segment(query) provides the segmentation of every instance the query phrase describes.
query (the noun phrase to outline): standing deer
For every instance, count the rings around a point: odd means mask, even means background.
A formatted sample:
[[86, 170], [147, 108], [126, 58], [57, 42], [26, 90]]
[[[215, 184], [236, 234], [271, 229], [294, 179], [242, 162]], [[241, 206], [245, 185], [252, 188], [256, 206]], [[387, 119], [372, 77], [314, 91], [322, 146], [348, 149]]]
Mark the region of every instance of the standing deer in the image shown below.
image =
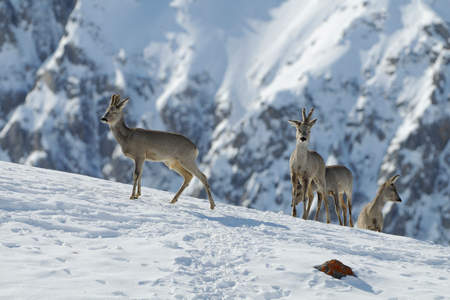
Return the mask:
[[395, 175], [389, 179], [383, 184], [379, 188], [375, 197], [373, 201], [365, 205], [362, 210], [358, 218], [357, 223], [357, 227], [360, 228], [367, 229], [375, 231], [382, 232], [383, 228], [383, 217], [382, 210], [385, 205], [388, 201], [397, 202], [401, 202], [401, 199], [394, 184], [400, 175]]
[[[318, 204], [315, 219], [317, 222], [319, 214], [320, 206], [322, 198], [327, 199], [325, 173], [325, 164], [323, 158], [315, 151], [308, 150], [308, 145], [310, 138], [310, 132], [317, 120], [317, 118], [311, 121], [311, 118], [314, 108], [311, 109], [307, 117], [306, 118], [305, 108], [303, 108], [302, 113], [303, 121], [289, 120], [289, 123], [297, 129], [296, 135], [297, 145], [290, 158], [290, 168], [292, 187], [292, 216], [297, 217], [296, 204], [303, 201], [303, 219], [307, 220], [306, 197], [306, 190], [313, 179], [318, 187]], [[327, 218], [327, 223], [331, 223], [328, 208], [328, 201], [325, 201], [325, 206]], [[297, 197], [299, 187], [302, 189], [302, 198], [297, 202], [296, 195]]]
[[[354, 227], [352, 216], [352, 197], [353, 177], [351, 171], [343, 165], [334, 165], [332, 166], [327, 166], [325, 174], [326, 184], [328, 191], [328, 195], [332, 196], [334, 200], [340, 225], [347, 226], [347, 206], [349, 212], [349, 226]], [[313, 193], [319, 189], [313, 180], [309, 187], [307, 197], [308, 195], [307, 217], [309, 214], [310, 208], [314, 197]], [[339, 209], [342, 209], [343, 213], [343, 223], [342, 223]], [[343, 197], [344, 192], [347, 197], [347, 205], [345, 203]], [[302, 195], [297, 195], [297, 202], [301, 200]], [[301, 189], [299, 193], [301, 194]]]
[[175, 171], [184, 178], [184, 182], [170, 203], [175, 204], [183, 191], [189, 184], [194, 174], [202, 182], [206, 190], [212, 210], [215, 206], [207, 178], [198, 168], [196, 164], [196, 160], [198, 153], [198, 149], [189, 139], [182, 135], [173, 133], [135, 128], [128, 128], [125, 124], [122, 110], [128, 102], [129, 98], [120, 101], [120, 95], [112, 95], [110, 104], [101, 120], [104, 123], [109, 124], [110, 129], [115, 139], [120, 145], [125, 156], [131, 159], [135, 162], [135, 168], [133, 176], [133, 190], [130, 199], [137, 199], [141, 194], [141, 178], [143, 167], [145, 160], [163, 162], [171, 169]]

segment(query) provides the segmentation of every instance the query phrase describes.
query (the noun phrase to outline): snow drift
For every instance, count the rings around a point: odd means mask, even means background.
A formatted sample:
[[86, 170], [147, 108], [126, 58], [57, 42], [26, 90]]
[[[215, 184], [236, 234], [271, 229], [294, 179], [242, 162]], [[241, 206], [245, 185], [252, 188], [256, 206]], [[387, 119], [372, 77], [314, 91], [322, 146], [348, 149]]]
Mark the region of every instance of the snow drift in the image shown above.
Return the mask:
[[[219, 203], [214, 211], [210, 210], [207, 200], [182, 196], [174, 206], [168, 203], [174, 194], [143, 187], [141, 199], [128, 200], [130, 186], [90, 177], [9, 163], [0, 162], [0, 255], [2, 259], [2, 271], [0, 277], [3, 297], [10, 299], [78, 299], [82, 298], [159, 299], [298, 299], [299, 295], [308, 299], [340, 298], [351, 299], [389, 298], [406, 299], [445, 299], [448, 295], [448, 282], [450, 278], [450, 251], [448, 247], [408, 238], [294, 218], [282, 213], [267, 212]], [[339, 280], [318, 271], [313, 267], [334, 258], [350, 266], [358, 277], [349, 276]]]

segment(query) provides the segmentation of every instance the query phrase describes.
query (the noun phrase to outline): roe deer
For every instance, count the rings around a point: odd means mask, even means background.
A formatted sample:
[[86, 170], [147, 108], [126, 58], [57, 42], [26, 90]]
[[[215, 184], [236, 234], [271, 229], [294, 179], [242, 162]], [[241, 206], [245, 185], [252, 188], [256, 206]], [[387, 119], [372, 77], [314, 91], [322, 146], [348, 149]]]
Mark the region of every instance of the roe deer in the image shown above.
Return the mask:
[[[313, 179], [318, 187], [318, 200], [321, 205], [322, 198], [327, 199], [325, 173], [325, 164], [323, 158], [315, 151], [308, 150], [308, 145], [310, 138], [310, 132], [317, 120], [317, 118], [311, 121], [311, 117], [314, 109], [313, 107], [306, 118], [305, 108], [303, 108], [302, 113], [303, 121], [289, 120], [289, 123], [297, 129], [296, 136], [296, 147], [290, 158], [290, 168], [292, 187], [292, 216], [297, 217], [296, 204], [303, 201], [303, 219], [307, 220], [306, 197], [306, 190]], [[327, 218], [327, 223], [331, 223], [328, 208], [328, 201], [325, 201], [325, 206]], [[302, 198], [297, 201], [296, 197], [298, 193], [299, 186], [301, 186], [302, 192]], [[320, 205], [318, 204], [315, 220], [318, 220]]]
[[375, 231], [382, 232], [383, 228], [383, 217], [382, 210], [385, 205], [388, 201], [397, 202], [401, 202], [401, 199], [394, 184], [397, 179], [398, 179], [399, 175], [395, 175], [389, 179], [383, 184], [379, 188], [375, 197], [373, 201], [365, 205], [362, 210], [358, 218], [357, 223], [357, 227], [360, 228], [367, 229]]
[[[349, 227], [354, 227], [352, 216], [352, 204], [351, 200], [352, 198], [353, 178], [352, 174], [350, 170], [344, 166], [340, 165], [335, 165], [331, 166], [326, 166], [325, 176], [328, 195], [332, 196], [334, 200], [339, 221], [340, 225], [347, 226], [347, 206], [349, 212]], [[309, 187], [307, 197], [308, 195], [307, 217], [309, 214], [310, 208], [314, 198], [313, 193], [319, 189], [313, 180]], [[341, 220], [339, 209], [340, 207], [343, 212], [343, 223]], [[347, 205], [345, 203], [343, 197], [344, 192], [347, 197]], [[297, 202], [301, 196], [302, 195], [298, 195]], [[340, 204], [338, 208], [338, 203]]]
[[136, 128], [128, 128], [125, 124], [122, 110], [128, 102], [129, 98], [120, 101], [120, 95], [112, 95], [110, 104], [101, 120], [103, 122], [108, 124], [116, 140], [120, 145], [125, 156], [131, 159], [135, 162], [135, 168], [133, 176], [133, 189], [130, 199], [137, 199], [141, 194], [141, 178], [143, 167], [145, 160], [163, 162], [171, 169], [175, 171], [184, 178], [184, 182], [170, 203], [175, 204], [183, 191], [189, 184], [194, 174], [202, 182], [206, 190], [212, 210], [215, 206], [207, 178], [198, 168], [196, 164], [196, 159], [198, 154], [198, 150], [194, 144], [187, 138], [180, 134]]

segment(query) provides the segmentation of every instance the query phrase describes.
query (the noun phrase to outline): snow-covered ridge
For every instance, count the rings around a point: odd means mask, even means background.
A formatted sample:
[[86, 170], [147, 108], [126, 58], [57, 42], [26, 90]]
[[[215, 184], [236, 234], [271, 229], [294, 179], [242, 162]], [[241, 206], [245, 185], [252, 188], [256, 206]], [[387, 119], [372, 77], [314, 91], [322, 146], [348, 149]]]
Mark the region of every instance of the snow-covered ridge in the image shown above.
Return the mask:
[[[445, 299], [448, 295], [448, 283], [450, 279], [450, 248], [409, 238], [293, 218], [282, 213], [266, 212], [219, 203], [214, 211], [209, 210], [207, 200], [182, 196], [176, 205], [168, 204], [173, 194], [143, 187], [141, 199], [132, 201], [127, 198], [132, 186], [89, 177], [9, 163], [0, 162], [0, 255], [2, 259], [2, 271], [0, 277], [3, 297], [10, 299], [87, 299], [103, 298], [140, 299], [296, 299], [300, 296], [309, 299], [339, 298], [352, 299], [388, 298], [407, 299]], [[335, 279], [312, 268], [330, 259], [337, 259], [352, 267], [358, 278]]]
[[[161, 2], [145, 1], [68, 1], [65, 8], [44, 0], [25, 5], [12, 0], [0, 5], [1, 23], [5, 31], [0, 31], [0, 68], [9, 71], [0, 76], [0, 159], [123, 182], [131, 182], [133, 165], [121, 152], [106, 126], [99, 121], [113, 93], [132, 99], [125, 112], [127, 125], [183, 133], [198, 146], [200, 169], [207, 174], [215, 197], [229, 203], [264, 210], [290, 212], [291, 194], [288, 159], [295, 146], [294, 130], [286, 120], [301, 118], [301, 109], [314, 106], [318, 121], [312, 132], [310, 148], [319, 152], [328, 164], [344, 164], [354, 173], [354, 214], [355, 218], [364, 204], [372, 200], [379, 185], [392, 175], [399, 174], [398, 188], [404, 203], [386, 207], [385, 231], [449, 245], [450, 238], [450, 133], [449, 79], [450, 73], [450, 12], [446, 0], [406, 1], [350, 0], [298, 1], [266, 0], [257, 2], [236, 0], [211, 2], [206, 0]], [[181, 184], [181, 178], [161, 164], [145, 164], [143, 186], [176, 191]], [[195, 196], [204, 196], [202, 184], [192, 184], [187, 192]], [[53, 13], [29, 15], [29, 11]], [[52, 32], [44, 40], [42, 32]]]

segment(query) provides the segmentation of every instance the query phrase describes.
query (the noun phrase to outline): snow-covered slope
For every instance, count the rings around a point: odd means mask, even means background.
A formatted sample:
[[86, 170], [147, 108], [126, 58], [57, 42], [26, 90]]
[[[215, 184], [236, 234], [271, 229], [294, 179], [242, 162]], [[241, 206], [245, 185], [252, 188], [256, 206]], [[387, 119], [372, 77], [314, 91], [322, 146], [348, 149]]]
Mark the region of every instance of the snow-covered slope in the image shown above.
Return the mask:
[[[295, 131], [286, 120], [301, 118], [301, 109], [314, 106], [318, 121], [312, 131], [310, 148], [319, 152], [328, 164], [344, 164], [354, 173], [354, 213], [355, 219], [364, 204], [373, 199], [379, 184], [392, 175], [401, 174], [397, 186], [404, 203], [386, 206], [386, 232], [449, 244], [450, 236], [450, 145], [450, 86], [447, 79], [450, 75], [450, 11], [447, 1], [379, 1], [375, 0], [317, 1], [214, 1], [88, 1], [80, 0], [63, 9], [52, 2], [31, 2], [39, 8], [54, 7], [55, 16], [18, 14], [23, 10], [22, 2], [10, 0], [0, 6], [0, 13], [10, 17], [1, 20], [5, 25], [0, 37], [0, 65], [15, 71], [2, 74], [1, 96], [13, 91], [23, 96], [1, 98], [2, 112], [0, 124], [0, 159], [130, 183], [132, 176], [133, 163], [123, 156], [107, 127], [99, 121], [113, 92], [132, 99], [126, 109], [126, 121], [128, 125], [182, 133], [194, 141], [200, 150], [199, 163], [209, 178], [213, 193], [220, 200], [265, 211], [290, 211], [291, 186], [287, 161], [295, 146]], [[173, 191], [181, 185], [181, 178], [161, 164], [145, 164], [143, 185]], [[48, 25], [60, 43], [35, 59], [41, 48], [30, 30], [46, 31]], [[202, 184], [192, 184], [186, 192], [196, 196], [205, 197]], [[23, 82], [10, 74], [20, 74]], [[70, 16], [60, 13], [71, 9]]]
[[[401, 299], [444, 299], [448, 297], [448, 283], [450, 279], [450, 249], [441, 245], [402, 237], [293, 218], [282, 213], [266, 212], [219, 203], [214, 211], [209, 210], [207, 200], [182, 196], [176, 205], [169, 204], [171, 193], [143, 187], [141, 199], [132, 201], [127, 198], [132, 186], [89, 177], [4, 162], [0, 162], [0, 253], [2, 268], [0, 275], [1, 297], [9, 299], [116, 299], [296, 299], [300, 298], [315, 299], [343, 298], [348, 299], [392, 298]], [[312, 268], [330, 259], [337, 259], [352, 267], [357, 276], [337, 280]]]

